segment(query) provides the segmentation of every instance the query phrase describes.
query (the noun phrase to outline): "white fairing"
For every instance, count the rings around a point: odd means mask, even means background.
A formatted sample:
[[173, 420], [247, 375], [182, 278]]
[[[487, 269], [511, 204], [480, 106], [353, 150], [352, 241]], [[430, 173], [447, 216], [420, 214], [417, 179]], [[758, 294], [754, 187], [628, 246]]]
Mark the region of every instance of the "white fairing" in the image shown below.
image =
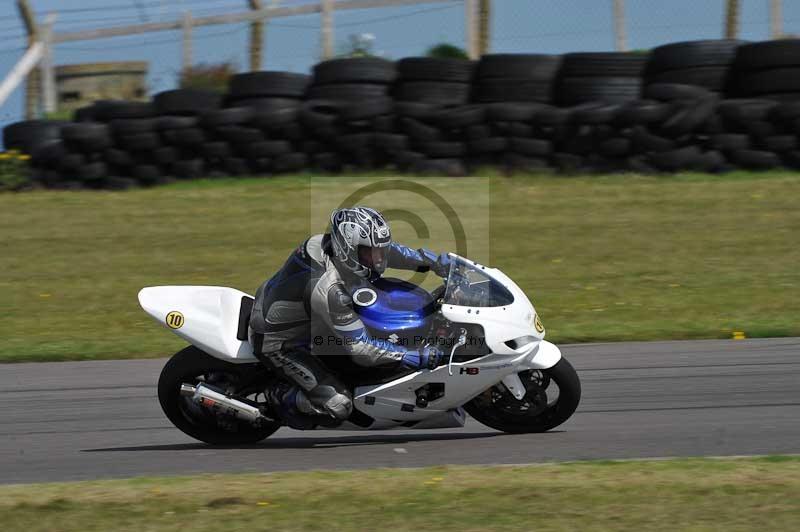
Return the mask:
[[[463, 425], [464, 417], [461, 407], [473, 398], [496, 384], [502, 383], [518, 398], [524, 395], [522, 383], [516, 374], [527, 370], [552, 368], [562, 357], [558, 347], [543, 339], [545, 332], [530, 301], [521, 289], [499, 270], [476, 265], [484, 273], [504, 285], [513, 296], [513, 303], [502, 307], [472, 307], [444, 304], [441, 310], [446, 318], [455, 323], [474, 323], [483, 326], [486, 343], [492, 353], [470, 361], [443, 365], [433, 370], [422, 370], [383, 384], [359, 386], [354, 390], [354, 407], [374, 419], [369, 430], [401, 427], [405, 423], [416, 420], [418, 428], [443, 428]], [[166, 286], [144, 288], [139, 294], [140, 304], [146, 312], [164, 326], [210, 355], [237, 363], [257, 363], [249, 342], [237, 340], [238, 320], [242, 298], [248, 294], [230, 288], [198, 286]], [[429, 383], [444, 386], [444, 395], [430, 400], [426, 407], [417, 407], [415, 391]], [[167, 321], [171, 312], [180, 312], [184, 319], [180, 327], [170, 327]]]
[[[561, 358], [560, 350], [552, 343], [542, 340], [532, 345], [526, 353], [513, 356], [497, 354], [490, 354], [472, 361], [452, 364], [452, 376], [448, 369], [448, 365], [441, 366], [431, 371], [425, 370], [414, 373], [382, 385], [357, 387], [354, 395], [356, 408], [373, 418], [380, 419], [404, 421], [420, 420], [458, 408], [490, 387], [502, 381], [506, 376], [532, 369], [546, 369], [555, 365]], [[408, 408], [416, 402], [415, 390], [428, 383], [444, 383], [446, 394], [441, 398], [430, 402], [426, 408]]]
[[[357, 387], [355, 395], [356, 408], [377, 419], [389, 419], [408, 421], [425, 419], [458, 408], [488, 388], [500, 382], [516, 388], [510, 392], [518, 396], [522, 382], [517, 378], [505, 378], [530, 369], [547, 369], [555, 365], [562, 357], [557, 346], [544, 340], [545, 331], [536, 317], [535, 309], [523, 291], [510, 279], [497, 269], [485, 267], [473, 263], [484, 273], [501, 283], [513, 295], [514, 301], [510, 305], [495, 307], [472, 307], [444, 304], [441, 311], [451, 322], [480, 324], [483, 328], [487, 345], [493, 353], [471, 361], [442, 366], [430, 371], [421, 371], [382, 385]], [[410, 408], [416, 401], [415, 390], [427, 383], [444, 383], [446, 393], [443, 397], [430, 402], [426, 408]]]
[[[237, 340], [239, 314], [243, 297], [252, 297], [245, 293], [232, 288], [205, 286], [161, 286], [157, 287], [146, 287], [139, 292], [138, 299], [145, 312], [161, 324], [210, 355], [237, 363], [248, 363], [257, 362], [249, 342]], [[180, 312], [183, 317], [183, 324], [178, 328], [172, 328], [167, 323], [167, 316], [173, 312]]]
[[[446, 304], [442, 306], [442, 312], [446, 318], [453, 322], [479, 324], [483, 327], [487, 345], [494, 353], [512, 355], [525, 353], [531, 350], [535, 343], [543, 339], [545, 335], [543, 327], [540, 332], [535, 329], [536, 311], [525, 293], [509, 278], [498, 269], [485, 267], [473, 262], [482, 272], [498, 281], [513, 295], [514, 301], [511, 305], [494, 307], [483, 307], [479, 308]], [[510, 347], [506, 342], [519, 339], [526, 339], [514, 348]]]

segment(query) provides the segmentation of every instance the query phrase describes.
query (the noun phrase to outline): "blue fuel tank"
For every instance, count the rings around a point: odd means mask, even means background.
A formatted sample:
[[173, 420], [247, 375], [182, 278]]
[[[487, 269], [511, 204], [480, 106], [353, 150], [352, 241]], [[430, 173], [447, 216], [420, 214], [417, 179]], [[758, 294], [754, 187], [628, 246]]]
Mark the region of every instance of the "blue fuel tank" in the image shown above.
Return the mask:
[[367, 287], [358, 289], [353, 294], [354, 308], [372, 335], [378, 338], [387, 339], [393, 334], [397, 335], [397, 342], [412, 349], [418, 347], [419, 338], [428, 336], [433, 313], [435, 309], [435, 301], [429, 292], [411, 283], [396, 278], [382, 278]]

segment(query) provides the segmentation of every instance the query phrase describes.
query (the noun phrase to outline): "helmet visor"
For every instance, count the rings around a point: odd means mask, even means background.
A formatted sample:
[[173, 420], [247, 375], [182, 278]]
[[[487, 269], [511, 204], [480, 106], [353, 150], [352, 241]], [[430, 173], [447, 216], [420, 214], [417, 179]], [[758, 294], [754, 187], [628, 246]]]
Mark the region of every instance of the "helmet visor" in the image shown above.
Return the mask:
[[387, 266], [388, 246], [384, 247], [380, 247], [358, 246], [358, 259], [360, 264], [378, 274], [382, 274], [385, 270]]

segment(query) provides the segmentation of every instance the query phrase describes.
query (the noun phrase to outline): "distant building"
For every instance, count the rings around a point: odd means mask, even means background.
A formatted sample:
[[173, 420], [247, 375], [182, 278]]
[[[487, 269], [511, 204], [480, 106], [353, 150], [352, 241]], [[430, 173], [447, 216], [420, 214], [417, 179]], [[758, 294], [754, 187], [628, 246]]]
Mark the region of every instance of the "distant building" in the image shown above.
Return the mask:
[[108, 62], [58, 66], [55, 71], [58, 99], [58, 111], [71, 111], [90, 104], [97, 100], [109, 99], [118, 100], [143, 100], [147, 98], [147, 91], [146, 82], [148, 70], [148, 63], [140, 61], [130, 61], [126, 62]]

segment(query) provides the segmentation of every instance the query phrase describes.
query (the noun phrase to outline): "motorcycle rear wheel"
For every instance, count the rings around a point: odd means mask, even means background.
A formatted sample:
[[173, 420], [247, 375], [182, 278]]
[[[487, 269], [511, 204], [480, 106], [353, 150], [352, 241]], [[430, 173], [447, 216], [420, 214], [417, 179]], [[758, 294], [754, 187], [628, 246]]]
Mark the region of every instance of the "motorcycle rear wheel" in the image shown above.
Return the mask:
[[189, 346], [171, 357], [161, 372], [158, 384], [158, 397], [163, 411], [169, 420], [181, 431], [193, 438], [214, 445], [235, 445], [256, 443], [268, 437], [281, 427], [279, 423], [256, 426], [241, 420], [226, 419], [224, 424], [214, 415], [180, 394], [181, 384], [186, 383], [195, 385], [199, 382], [207, 381], [212, 375], [224, 378], [234, 384], [252, 372], [252, 366], [233, 364], [213, 357], [193, 346]]
[[[473, 399], [464, 406], [466, 412], [482, 424], [507, 433], [536, 433], [548, 431], [564, 423], [575, 411], [580, 401], [581, 393], [580, 381], [575, 370], [566, 359], [562, 358], [555, 366], [541, 371], [537, 378], [521, 379], [528, 390], [522, 400], [517, 401], [501, 383], [497, 385]], [[542, 397], [546, 398], [546, 392], [553, 381], [558, 387], [558, 398], [551, 403], [539, 404]], [[536, 385], [537, 380], [542, 386]]]

